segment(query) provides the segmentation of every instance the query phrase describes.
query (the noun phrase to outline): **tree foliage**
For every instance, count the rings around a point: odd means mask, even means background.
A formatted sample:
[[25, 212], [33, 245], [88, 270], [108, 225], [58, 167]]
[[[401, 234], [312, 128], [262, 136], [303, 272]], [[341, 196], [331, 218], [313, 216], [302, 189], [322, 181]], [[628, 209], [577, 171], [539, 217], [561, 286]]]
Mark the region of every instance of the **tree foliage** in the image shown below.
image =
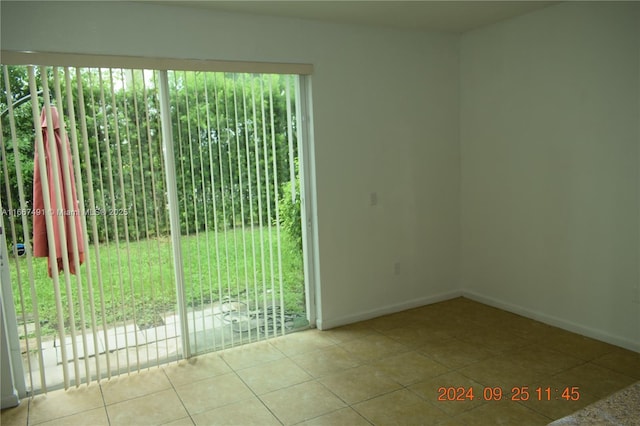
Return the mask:
[[302, 226], [300, 181], [298, 160], [296, 158], [295, 165], [295, 179], [292, 181], [290, 180], [284, 184], [279, 205], [279, 217], [281, 226], [289, 235], [301, 252], [303, 247], [302, 240]]
[[[222, 230], [273, 224], [276, 218], [277, 202], [287, 199], [281, 195], [290, 191], [289, 141], [286, 93], [294, 81], [285, 76], [175, 71], [169, 73], [170, 97], [176, 179], [178, 188], [181, 233], [185, 235], [207, 230]], [[81, 117], [77, 76], [74, 69], [68, 77], [78, 140], [80, 175], [77, 179], [82, 187], [90, 240], [106, 241], [160, 237], [170, 234], [164, 154], [161, 131], [157, 73], [139, 70], [82, 69], [79, 73], [85, 114]], [[20, 209], [15, 157], [22, 168], [26, 208], [30, 207], [33, 180], [34, 128], [30, 101], [15, 108], [17, 152], [13, 147], [7, 113], [2, 116], [3, 159], [1, 196], [4, 209]], [[26, 67], [7, 67], [11, 92], [10, 100], [3, 78], [0, 96], [0, 110], [28, 95], [29, 91]], [[66, 93], [67, 77], [60, 68], [57, 72], [67, 134], [72, 135]], [[48, 67], [47, 80], [55, 104], [55, 73]], [[22, 241], [22, 224], [17, 220], [17, 243]], [[41, 77], [36, 67], [37, 87], [41, 88]], [[295, 114], [291, 115], [293, 134], [295, 140]], [[86, 123], [86, 145], [81, 123]], [[37, 100], [42, 109], [42, 96]]]

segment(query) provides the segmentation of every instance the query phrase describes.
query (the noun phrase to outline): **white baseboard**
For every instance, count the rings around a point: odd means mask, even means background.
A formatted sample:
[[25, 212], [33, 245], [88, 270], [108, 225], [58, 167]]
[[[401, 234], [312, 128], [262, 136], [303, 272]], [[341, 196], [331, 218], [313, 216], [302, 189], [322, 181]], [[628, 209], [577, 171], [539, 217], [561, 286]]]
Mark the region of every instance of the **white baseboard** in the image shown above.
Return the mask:
[[452, 291], [423, 298], [415, 299], [392, 305], [385, 306], [372, 310], [356, 313], [346, 316], [324, 320], [319, 318], [316, 322], [317, 329], [326, 330], [333, 328], [390, 314], [410, 309], [459, 297], [463, 295], [461, 291]]
[[608, 333], [601, 330], [582, 325], [532, 309], [527, 308], [498, 299], [484, 296], [469, 290], [457, 290], [423, 298], [415, 299], [392, 305], [381, 307], [377, 309], [355, 313], [350, 315], [326, 320], [318, 319], [316, 325], [318, 329], [325, 330], [383, 316], [426, 305], [443, 301], [462, 296], [475, 301], [526, 317], [585, 336], [621, 347], [640, 353], [640, 342], [635, 342], [626, 338]]
[[529, 318], [588, 337], [618, 346], [634, 351], [640, 352], [640, 342], [635, 342], [629, 339], [611, 334], [603, 331], [582, 325], [557, 317], [542, 312], [506, 302], [499, 299], [484, 296], [469, 290], [462, 290], [461, 295], [472, 300]]

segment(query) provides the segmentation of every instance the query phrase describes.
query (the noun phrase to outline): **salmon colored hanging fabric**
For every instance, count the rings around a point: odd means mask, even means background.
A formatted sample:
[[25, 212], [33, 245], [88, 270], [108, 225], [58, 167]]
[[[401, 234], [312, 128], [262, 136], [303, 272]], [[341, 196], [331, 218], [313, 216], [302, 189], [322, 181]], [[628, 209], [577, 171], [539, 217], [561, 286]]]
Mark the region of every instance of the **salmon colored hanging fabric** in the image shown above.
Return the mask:
[[[45, 154], [46, 174], [49, 185], [53, 224], [53, 233], [54, 237], [58, 272], [63, 270], [62, 254], [64, 249], [68, 254], [70, 273], [76, 274], [71, 229], [75, 226], [79, 259], [81, 265], [84, 261], [84, 244], [82, 236], [82, 231], [76, 193], [75, 180], [71, 157], [69, 142], [67, 138], [63, 141], [60, 136], [60, 124], [57, 109], [52, 106], [51, 112], [54, 129], [55, 144], [48, 140], [47, 125], [44, 108], [41, 114], [41, 128]], [[42, 183], [42, 169], [40, 171], [38, 150], [36, 148], [35, 153], [33, 188], [33, 253], [35, 257], [49, 257], [49, 251]], [[67, 166], [71, 182], [71, 193], [72, 205], [67, 205], [65, 190], [62, 157], [63, 149], [66, 149], [68, 162]], [[58, 182], [62, 197], [62, 205], [58, 206], [56, 202], [54, 180], [55, 176], [50, 155], [55, 148], [58, 161]], [[66, 238], [66, 247], [62, 248], [57, 215], [62, 215], [64, 223], [64, 230]], [[51, 260], [48, 260], [48, 273], [51, 278], [53, 274]]]

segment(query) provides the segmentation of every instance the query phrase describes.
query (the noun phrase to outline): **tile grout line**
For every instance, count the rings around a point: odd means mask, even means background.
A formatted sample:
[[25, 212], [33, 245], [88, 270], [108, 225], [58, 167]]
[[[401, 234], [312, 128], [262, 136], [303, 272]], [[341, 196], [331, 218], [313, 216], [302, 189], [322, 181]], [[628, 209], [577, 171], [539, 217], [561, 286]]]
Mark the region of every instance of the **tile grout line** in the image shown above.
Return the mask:
[[[505, 356], [505, 353], [512, 351], [520, 351], [535, 346], [537, 342], [530, 342], [530, 343], [526, 345], [497, 353], [487, 358], [475, 361], [467, 365], [455, 368], [450, 372], [458, 372], [468, 379], [478, 382], [477, 380], [459, 371], [467, 367], [484, 361], [488, 359]], [[604, 355], [603, 354], [590, 360], [586, 360], [578, 358], [581, 362], [568, 368], [564, 369], [548, 375], [550, 377], [554, 377], [557, 375], [567, 371], [584, 365], [590, 363]], [[534, 408], [528, 406], [521, 401], [514, 401], [524, 408], [548, 419], [552, 421], [557, 419], [548, 416], [548, 415]], [[634, 378], [623, 373], [616, 372], [616, 371], [607, 367], [595, 364], [611, 372], [621, 374], [633, 379]], [[560, 355], [570, 356], [570, 355], [558, 350], [554, 350], [551, 348], [545, 348]], [[604, 354], [606, 354], [615, 352], [614, 350], [610, 350]], [[427, 354], [422, 354], [428, 357], [437, 362]], [[490, 346], [484, 346], [484, 348], [490, 350]], [[463, 341], [454, 336], [453, 337], [457, 340]], [[469, 411], [474, 409], [479, 407], [472, 407]]]
[[98, 386], [99, 386], [101, 397], [103, 402], [103, 406], [106, 416], [107, 420], [107, 424], [110, 426], [111, 424], [111, 420], [108, 413], [106, 401], [101, 381], [97, 381]]
[[[234, 370], [234, 373], [239, 380], [247, 387], [254, 396], [271, 415], [282, 425], [284, 425], [284, 422], [279, 418], [256, 392], [238, 375], [237, 371]], [[231, 403], [229, 404], [225, 404], [228, 405], [233, 404]]]
[[[326, 385], [319, 380], [323, 377], [315, 377], [301, 366], [300, 366], [290, 357], [288, 358], [292, 361], [306, 372], [313, 377], [313, 381], [317, 382], [341, 401], [347, 406], [315, 417], [314, 418], [322, 417], [322, 416], [339, 410], [347, 407], [351, 409], [367, 422], [373, 425], [374, 424], [353, 406], [370, 400], [402, 390], [406, 390], [445, 414], [450, 420], [453, 416], [434, 405], [408, 388], [416, 383], [405, 385], [392, 378], [387, 374], [374, 366], [373, 363], [386, 358], [405, 354], [415, 352], [422, 355], [436, 363], [441, 364], [427, 355], [422, 353], [416, 348], [411, 348], [392, 338], [380, 331], [373, 329], [379, 334], [389, 338], [404, 346], [408, 350], [400, 353], [391, 353], [385, 356], [368, 360], [360, 359], [354, 354], [341, 346], [344, 342], [336, 342], [332, 345], [326, 347], [336, 346], [344, 350], [355, 357], [359, 364], [355, 366], [347, 368], [333, 374], [343, 373], [360, 367], [367, 366], [380, 371], [385, 377], [401, 386], [401, 389], [395, 389], [375, 395], [352, 404], [346, 401], [336, 394]], [[368, 336], [347, 340], [349, 341], [358, 340]], [[436, 375], [435, 377], [451, 372], [450, 371]], [[296, 354], [296, 356], [305, 354], [304, 353]], [[442, 365], [446, 368], [450, 368], [449, 367]], [[303, 421], [312, 420], [308, 419]]]
[[[34, 395], [29, 395], [22, 400], [26, 400], [27, 406], [26, 410], [27, 412], [25, 422], [26, 420], [26, 426], [29, 426], [29, 421], [31, 406], [31, 401], [34, 397]], [[0, 423], [1, 425], [1, 421]]]
[[[522, 350], [528, 347], [535, 346], [534, 341], [519, 347], [501, 351], [489, 357], [477, 360], [469, 364], [454, 368], [447, 372], [432, 377], [431, 379], [454, 372], [462, 375], [468, 379], [480, 384], [482, 384], [475, 379], [459, 371], [467, 367], [484, 361], [488, 359], [504, 356], [505, 352]], [[416, 384], [418, 382], [407, 385], [403, 385], [403, 388], [417, 396], [423, 401], [438, 409], [447, 415], [448, 419], [452, 419], [461, 413], [454, 415], [443, 410], [431, 401], [423, 397], [408, 387]], [[439, 364], [439, 362], [427, 353], [424, 353], [419, 349], [427, 345], [423, 345], [413, 350], [416, 352]], [[547, 416], [540, 412], [523, 404], [519, 401], [516, 401], [524, 408], [535, 413], [552, 420]], [[455, 336], [451, 336], [452, 340], [456, 340], [468, 344], [473, 344], [475, 343], [465, 341]], [[485, 345], [478, 345], [489, 351], [493, 349], [492, 347]], [[473, 407], [468, 410], [462, 412], [467, 412], [480, 407]], [[451, 368], [443, 364], [440, 364], [447, 368]], [[387, 336], [396, 341], [393, 337]]]
[[[268, 392], [266, 394], [291, 387], [300, 384], [314, 381], [321, 385], [338, 399], [345, 404], [344, 408], [348, 407], [355, 411], [361, 417], [370, 423], [359, 411], [354, 408], [355, 405], [404, 389], [409, 390], [412, 394], [418, 396], [421, 400], [433, 405], [433, 401], [422, 396], [415, 391], [408, 388], [420, 382], [409, 383], [405, 385], [394, 379], [389, 378], [400, 385], [400, 389], [396, 389], [373, 396], [353, 404], [349, 404], [337, 395], [319, 380], [326, 376], [314, 376], [306, 369], [297, 363], [293, 358], [302, 355], [308, 355], [318, 351], [332, 347], [338, 347], [343, 349], [342, 344], [355, 340], [364, 338], [367, 336], [360, 336], [355, 339], [350, 339], [345, 342], [341, 342], [328, 338], [334, 343], [326, 347], [318, 348], [314, 350], [288, 355], [270, 341], [265, 342], [273, 348], [277, 350], [283, 357], [282, 359], [286, 359], [292, 362], [303, 371], [310, 376], [310, 379], [288, 386]], [[640, 379], [623, 372], [619, 372], [605, 365], [597, 364], [595, 361], [607, 354], [615, 352], [615, 348], [588, 360], [580, 359], [580, 363], [553, 373], [554, 374], [540, 373], [540, 379], [549, 380], [554, 377], [576, 368], [583, 367], [588, 364], [592, 364], [597, 366], [608, 373], [614, 373], [634, 381]], [[460, 371], [470, 366], [478, 364], [489, 359], [504, 358], [510, 351], [502, 350], [486, 358], [474, 361], [465, 365], [453, 368], [444, 365], [449, 371], [432, 376], [429, 380], [439, 377], [443, 375], [455, 372], [475, 382], [477, 380]], [[238, 373], [244, 369], [237, 369], [231, 368], [230, 363], [220, 355], [218, 356], [224, 363], [251, 392], [276, 419], [282, 423], [269, 408], [262, 399], [242, 378]], [[363, 366], [370, 366], [374, 368], [373, 363], [380, 360], [397, 355], [397, 353], [392, 353], [376, 359], [368, 360], [357, 359], [358, 365], [339, 371], [341, 372], [348, 371]], [[186, 408], [185, 404], [180, 397], [174, 384], [168, 376], [167, 371], [163, 368], [164, 377], [168, 380], [171, 387], [180, 400], [192, 423], [195, 423], [191, 414]], [[105, 408], [108, 423], [111, 424], [106, 402], [104, 389], [101, 382], [98, 382], [100, 389], [103, 407]], [[420, 348], [414, 348], [408, 347], [407, 353], [416, 352], [435, 362], [439, 362], [429, 354], [421, 351]], [[531, 408], [520, 401], [514, 401], [520, 403], [521, 406], [543, 417], [550, 418], [546, 415], [538, 410], [541, 406], [536, 406], [536, 408]], [[522, 347], [515, 348], [512, 350], [521, 351], [540, 343], [523, 337], [529, 344]], [[33, 414], [31, 402], [33, 398], [30, 398], [27, 408], [27, 424], [29, 424]], [[401, 342], [385, 334], [385, 331], [370, 329], [377, 333], [393, 340], [401, 344]], [[572, 355], [552, 348], [546, 348], [561, 355]], [[339, 408], [312, 418], [317, 418], [343, 409]], [[460, 339], [453, 335], [452, 338], [466, 343], [473, 344]], [[446, 412], [447, 417], [454, 418], [455, 416]], [[255, 365], [261, 365], [270, 361], [266, 361]], [[469, 411], [479, 407], [472, 407]], [[216, 375], [209, 377], [212, 378], [216, 377]], [[307, 418], [305, 421], [312, 420]], [[477, 345], [479, 348], [483, 345]], [[54, 420], [48, 419], [44, 421]]]
[[[179, 400], [188, 416], [192, 423], [193, 424], [195, 425], [195, 421], [193, 419], [192, 415], [187, 408], [184, 402], [177, 391], [177, 390], [174, 384], [166, 373], [165, 368], [160, 368], [162, 369], [162, 373], [164, 376], [168, 381], [172, 389], [176, 396]], [[165, 390], [162, 390], [158, 392], [162, 392]], [[145, 396], [152, 395], [150, 394], [146, 395], [143, 396]], [[175, 419], [178, 420], [180, 419]]]
[[[230, 366], [228, 362], [221, 357], [224, 361], [231, 369], [236, 376], [251, 392], [255, 396], [257, 400], [259, 400], [263, 407], [265, 407], [274, 418], [282, 425], [284, 425], [284, 423], [271, 409], [257, 393], [245, 381], [238, 373], [238, 371], [243, 369], [235, 369]], [[283, 357], [288, 358], [286, 354], [285, 354], [278, 348], [270, 342], [266, 342], [273, 348], [283, 355]], [[262, 365], [270, 361], [268, 361], [255, 365]], [[250, 366], [246, 368], [251, 368]]]
[[[345, 404], [345, 406], [319, 415], [308, 419], [304, 419], [294, 424], [299, 424], [340, 410], [349, 407], [369, 423], [373, 425], [370, 421], [363, 416], [348, 403], [341, 398], [330, 389], [322, 383], [308, 371], [297, 363], [291, 356], [287, 354], [271, 342], [267, 342], [282, 354], [284, 358], [292, 362], [312, 378], [268, 392], [267, 392], [262, 395], [266, 395], [299, 385], [305, 383], [314, 382], [318, 384], [328, 391], [338, 399]], [[237, 374], [237, 370], [234, 370], [239, 379], [243, 382], [275, 418], [283, 425], [285, 424], [281, 419], [277, 417], [260, 396]], [[339, 347], [338, 343], [332, 341], [333, 343], [317, 350], [322, 350], [334, 346]], [[303, 355], [314, 351], [299, 352], [293, 356]], [[343, 370], [346, 371], [358, 367], [359, 365]], [[261, 365], [267, 362], [256, 364], [257, 365]]]
[[33, 399], [33, 395], [31, 395], [28, 400], [27, 413], [27, 417], [26, 422], [27, 426], [31, 425], [30, 424], [29, 422], [31, 411], [31, 403]]

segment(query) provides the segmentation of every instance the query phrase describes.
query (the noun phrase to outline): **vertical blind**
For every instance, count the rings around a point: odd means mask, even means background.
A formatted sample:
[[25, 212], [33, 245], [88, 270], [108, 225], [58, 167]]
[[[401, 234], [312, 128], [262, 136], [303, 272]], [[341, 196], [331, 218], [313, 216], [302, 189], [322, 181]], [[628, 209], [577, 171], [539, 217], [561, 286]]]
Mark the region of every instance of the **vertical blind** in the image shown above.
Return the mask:
[[[1, 203], [13, 256], [12, 281], [28, 385], [32, 392], [46, 391], [48, 386], [71, 386], [134, 371], [190, 355], [272, 337], [306, 324], [302, 248], [281, 216], [299, 203], [297, 76], [133, 69], [3, 66], [1, 139], [3, 185]], [[45, 260], [32, 257], [32, 225], [33, 207], [33, 152], [37, 150], [40, 169], [47, 169], [45, 159], [69, 166], [74, 172], [43, 179], [44, 205], [51, 262], [61, 259], [61, 271], [52, 266], [49, 279]], [[76, 188], [78, 211], [65, 211], [66, 216], [80, 216], [81, 235], [64, 231], [66, 217], [51, 210], [52, 199], [57, 207], [65, 197], [70, 202], [72, 185]], [[58, 156], [46, 150], [45, 142], [55, 140], [53, 113], [60, 116], [59, 138], [69, 141], [69, 153]], [[63, 250], [55, 254], [54, 229], [57, 225], [61, 235]], [[170, 123], [171, 146], [162, 138], [162, 122]], [[168, 111], [160, 107], [162, 90], [168, 91]], [[85, 242], [84, 265], [80, 265], [79, 241]], [[176, 286], [174, 270], [179, 267], [184, 281]], [[171, 184], [177, 192], [177, 201], [170, 202]], [[175, 167], [168, 167], [164, 155], [169, 155]], [[41, 133], [41, 113], [47, 130]], [[183, 261], [175, 263], [177, 249]], [[186, 311], [176, 302], [181, 297]], [[170, 228], [172, 219], [180, 230]]]

